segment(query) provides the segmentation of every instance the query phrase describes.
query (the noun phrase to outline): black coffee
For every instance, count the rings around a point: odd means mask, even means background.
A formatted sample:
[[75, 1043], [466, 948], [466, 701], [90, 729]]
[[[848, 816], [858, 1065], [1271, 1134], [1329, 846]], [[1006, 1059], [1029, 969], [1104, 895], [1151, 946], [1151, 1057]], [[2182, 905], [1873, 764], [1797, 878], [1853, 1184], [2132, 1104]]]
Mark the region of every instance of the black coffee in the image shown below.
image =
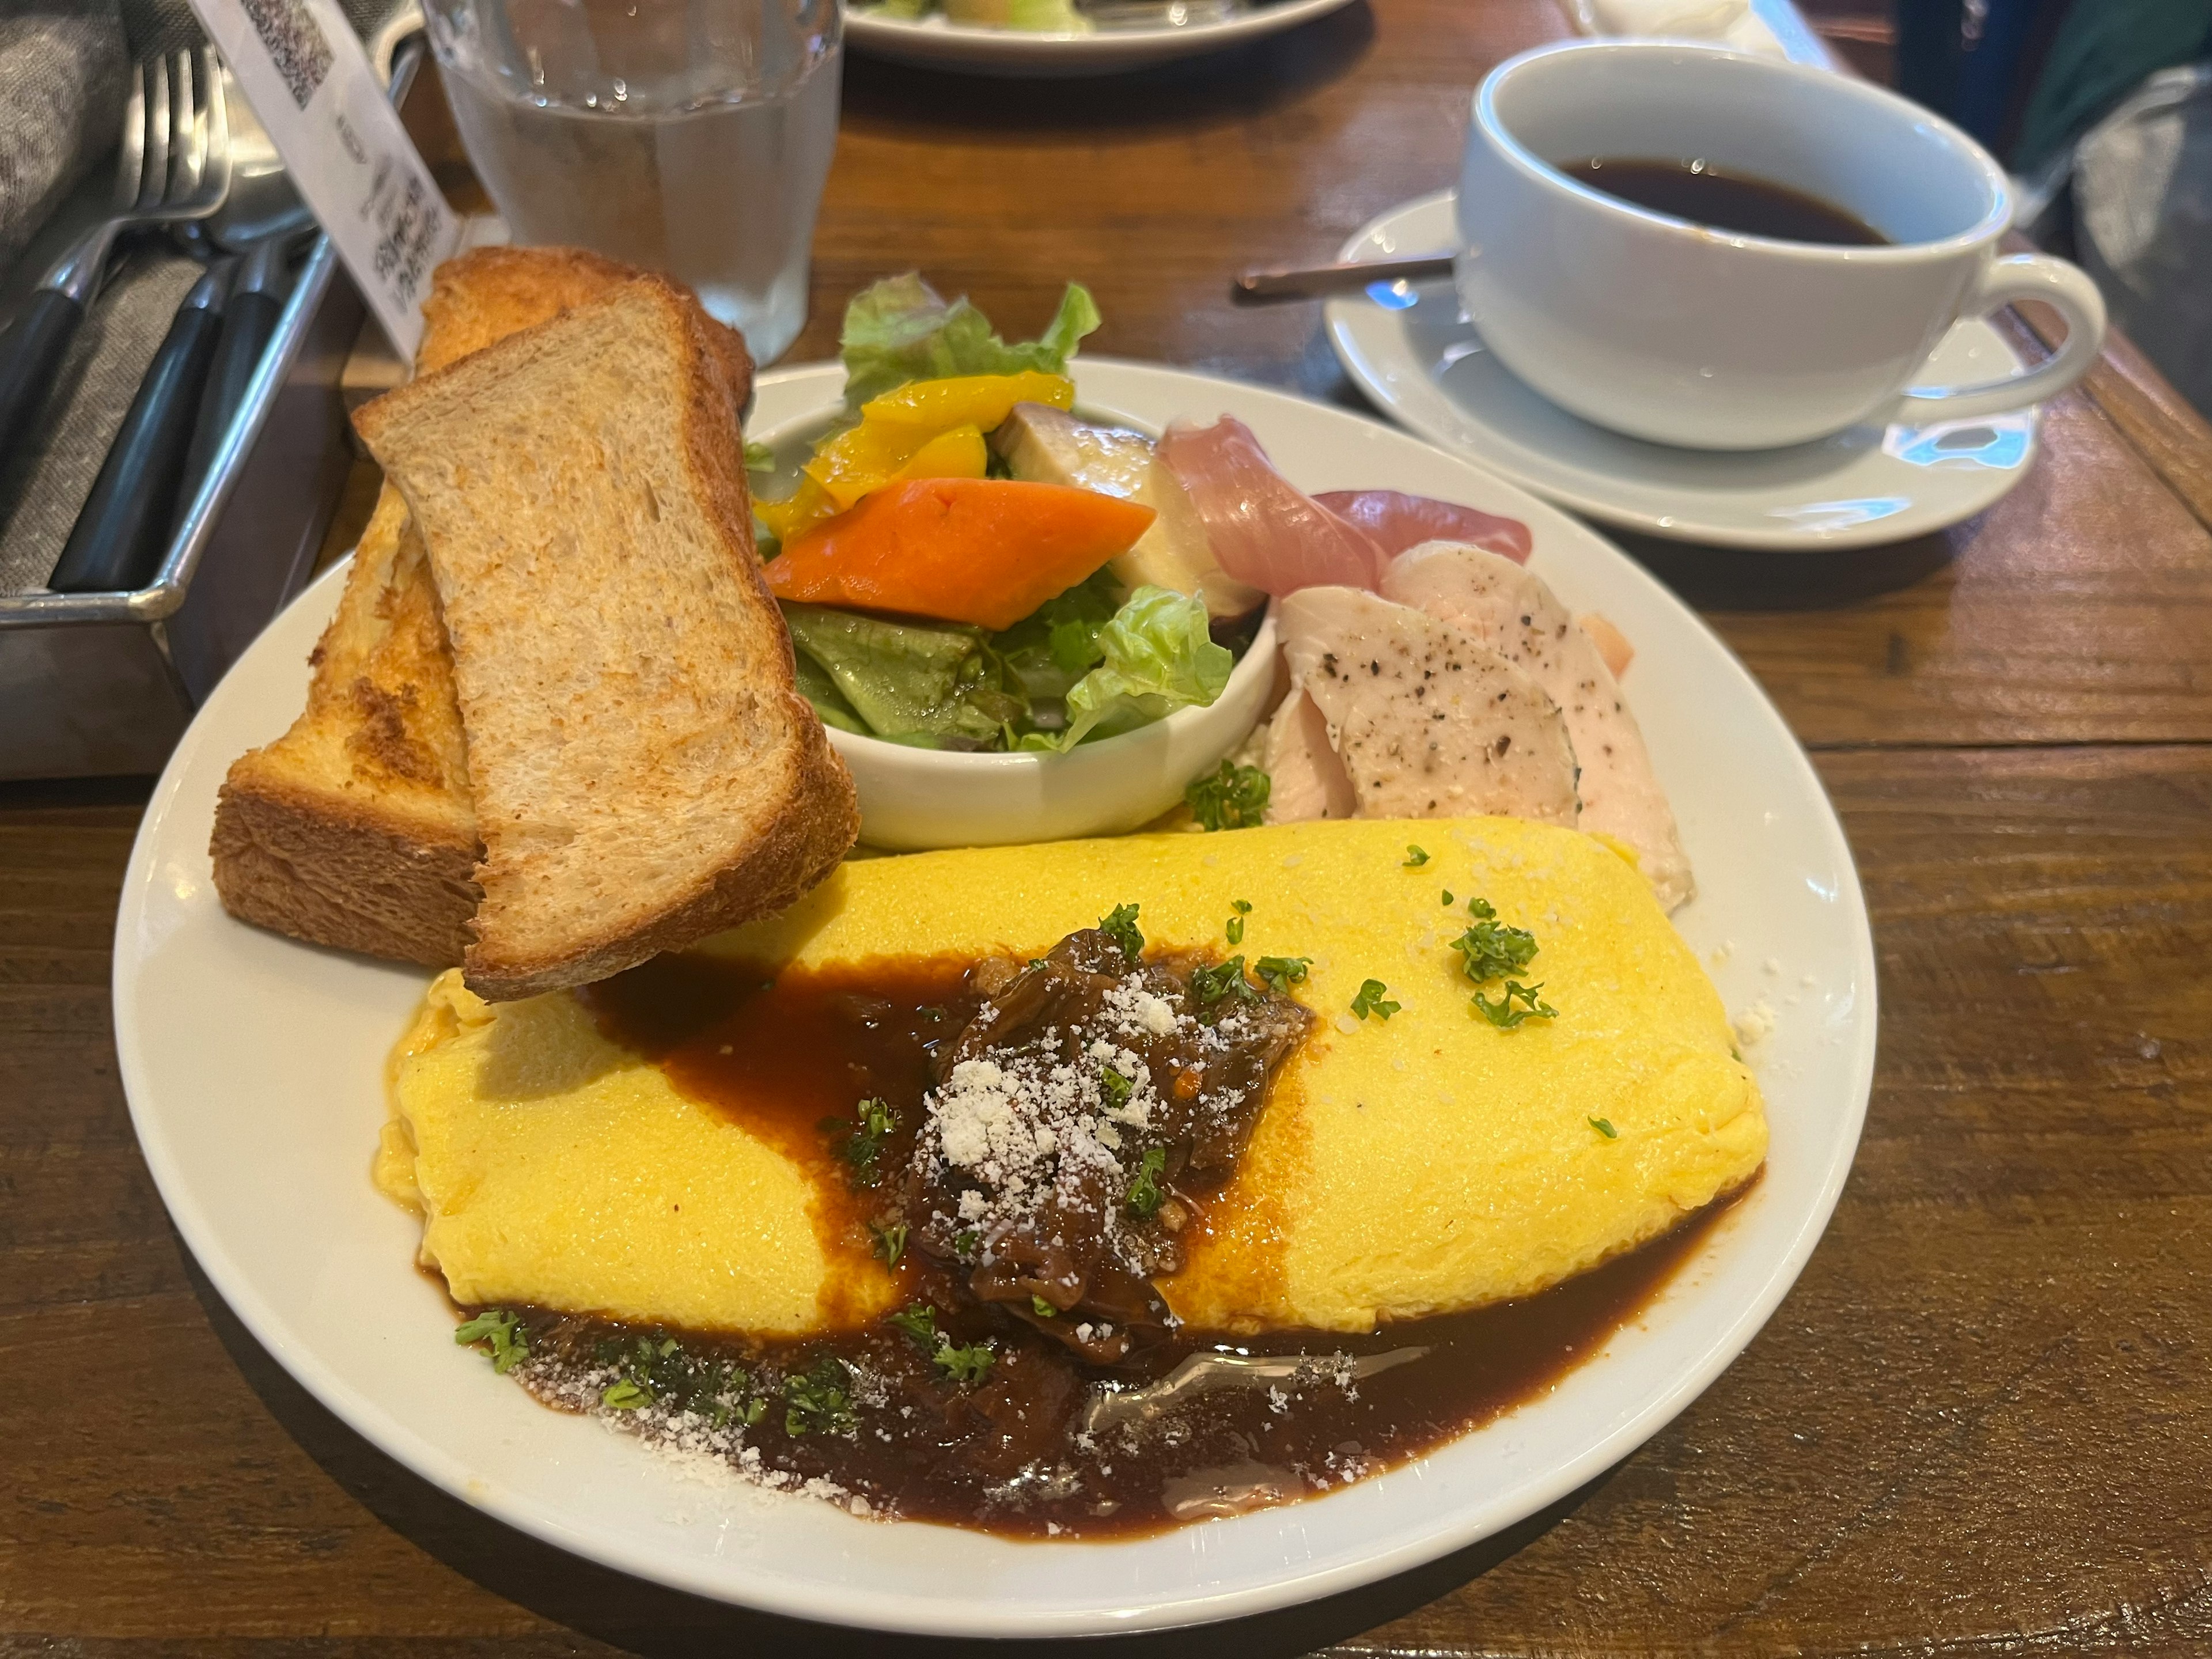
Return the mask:
[[1702, 161], [1678, 161], [1606, 157], [1559, 163], [1559, 170], [1582, 184], [1644, 208], [1720, 230], [1798, 242], [1856, 246], [1886, 245], [1889, 240], [1850, 213], [1814, 196], [1758, 177], [1717, 170]]

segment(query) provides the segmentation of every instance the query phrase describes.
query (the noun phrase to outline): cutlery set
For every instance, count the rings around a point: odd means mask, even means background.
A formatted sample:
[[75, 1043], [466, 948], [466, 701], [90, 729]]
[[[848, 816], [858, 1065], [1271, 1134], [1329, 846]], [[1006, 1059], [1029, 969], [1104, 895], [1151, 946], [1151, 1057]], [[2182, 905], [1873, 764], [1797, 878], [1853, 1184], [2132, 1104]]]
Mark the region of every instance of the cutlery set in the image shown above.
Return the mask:
[[46, 585], [56, 593], [132, 592], [153, 580], [173, 533], [244, 404], [246, 392], [275, 331], [309, 218], [282, 172], [262, 166], [249, 175], [248, 189], [234, 192], [235, 156], [252, 155], [258, 130], [213, 52], [204, 49], [146, 62], [135, 71], [122, 125], [113, 210], [64, 252], [0, 337], [0, 454], [11, 453], [34, 428], [53, 391], [71, 341], [95, 302], [126, 239], [164, 232], [205, 264], [147, 370]]

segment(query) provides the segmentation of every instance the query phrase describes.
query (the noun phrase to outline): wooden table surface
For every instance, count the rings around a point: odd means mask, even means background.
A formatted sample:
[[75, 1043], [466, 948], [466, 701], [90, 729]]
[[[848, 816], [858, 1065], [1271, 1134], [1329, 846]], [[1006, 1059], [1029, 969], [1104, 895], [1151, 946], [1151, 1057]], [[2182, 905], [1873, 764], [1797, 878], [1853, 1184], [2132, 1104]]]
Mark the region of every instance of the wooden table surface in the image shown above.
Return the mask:
[[[2212, 1641], [2212, 435], [2122, 348], [2048, 413], [2042, 461], [2010, 499], [1951, 533], [1874, 552], [1786, 558], [1638, 543], [1633, 550], [1716, 623], [1810, 748], [1851, 836], [1873, 909], [1883, 1003], [1880, 1065], [1864, 1142], [1830, 1231], [1794, 1291], [1745, 1355], [1665, 1432], [1559, 1511], [1432, 1569], [1287, 1615], [1143, 1646], [1163, 1652], [1380, 1654], [2205, 1652]], [[842, 1653], [915, 1649], [743, 1614], [619, 1578], [526, 1540], [432, 1490], [345, 1430], [263, 1354], [209, 1289], [172, 1231], [133, 1142], [116, 1073], [107, 1002], [109, 934], [144, 781], [0, 788], [0, 1361], [6, 1479], [0, 1481], [0, 1654], [270, 1654]], [[799, 360], [829, 354], [843, 299], [876, 275], [918, 264], [947, 293], [967, 290], [1010, 332], [1035, 329], [1068, 276], [1091, 283], [1108, 319], [1094, 345], [1354, 400], [1309, 307], [1238, 312], [1224, 301], [1233, 266], [1326, 253], [1370, 214], [1450, 179], [1470, 87], [1491, 63], [1563, 30], [1552, 0], [1367, 0], [1271, 45], [1110, 82], [1014, 85], [852, 64]]]

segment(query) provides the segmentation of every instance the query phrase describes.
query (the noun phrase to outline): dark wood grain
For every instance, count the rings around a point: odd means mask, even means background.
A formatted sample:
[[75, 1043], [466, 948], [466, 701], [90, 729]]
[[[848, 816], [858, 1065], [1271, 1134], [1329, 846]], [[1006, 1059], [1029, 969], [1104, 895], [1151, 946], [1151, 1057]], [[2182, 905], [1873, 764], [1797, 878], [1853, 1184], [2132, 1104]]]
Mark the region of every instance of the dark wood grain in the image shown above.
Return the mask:
[[[2212, 951], [2212, 754], [2199, 746], [1868, 751], [1820, 757], [1865, 875], [1881, 953], [1883, 1044], [1867, 1138], [1829, 1235], [1788, 1301], [1745, 1356], [1671, 1427], [1516, 1555], [1454, 1589], [1480, 1560], [1206, 1641], [1224, 1652], [1296, 1652], [1335, 1636], [1345, 1653], [1820, 1652], [1899, 1646], [2075, 1652], [2212, 1642], [2212, 1042], [2201, 969]], [[127, 1638], [308, 1639], [352, 1653], [398, 1643], [412, 1654], [503, 1638], [502, 1651], [566, 1653], [586, 1638], [647, 1652], [690, 1652], [746, 1632], [778, 1651], [872, 1649], [732, 1613], [585, 1567], [480, 1518], [403, 1473], [315, 1406], [246, 1336], [182, 1258], [134, 1151], [112, 1070], [84, 1063], [102, 1023], [98, 984], [128, 805], [16, 805], [0, 811], [0, 855], [38, 872], [39, 903], [9, 917], [10, 1100], [27, 1103], [0, 1124], [0, 1362], [15, 1378], [8, 1484], [0, 1501], [0, 1603], [14, 1632]]]
[[[1796, 1290], [1747, 1352], [1671, 1427], [1592, 1489], [1499, 1541], [1357, 1595], [1199, 1637], [1118, 1645], [1162, 1654], [2197, 1653], [2212, 1637], [2212, 542], [2197, 480], [2212, 477], [2212, 443], [2117, 351], [2050, 415], [2039, 468], [2007, 501], [1948, 535], [1851, 555], [1784, 559], [1638, 541], [1632, 550], [1711, 617], [1812, 747], [1850, 834], [1873, 908], [1883, 999], [1881, 1055], [1866, 1138], [1832, 1227]], [[118, 1085], [106, 985], [114, 903], [144, 784], [0, 787], [0, 1374], [8, 1376], [0, 1508], [0, 1654], [146, 1659], [179, 1656], [776, 1655], [924, 1650], [764, 1620], [651, 1589], [533, 1544], [427, 1487], [337, 1423], [263, 1352], [197, 1275], [153, 1194]], [[1376, 211], [1449, 179], [1470, 86], [1491, 62], [1562, 28], [1551, 0], [1370, 0], [1265, 48], [1109, 83], [1019, 87], [854, 64], [800, 360], [827, 354], [844, 298], [883, 272], [916, 265], [1016, 332], [1036, 326], [1070, 276], [1091, 283], [1108, 315], [1099, 349], [1257, 378], [1352, 404], [1310, 309], [1236, 310], [1226, 298], [1234, 267], [1328, 252]]]

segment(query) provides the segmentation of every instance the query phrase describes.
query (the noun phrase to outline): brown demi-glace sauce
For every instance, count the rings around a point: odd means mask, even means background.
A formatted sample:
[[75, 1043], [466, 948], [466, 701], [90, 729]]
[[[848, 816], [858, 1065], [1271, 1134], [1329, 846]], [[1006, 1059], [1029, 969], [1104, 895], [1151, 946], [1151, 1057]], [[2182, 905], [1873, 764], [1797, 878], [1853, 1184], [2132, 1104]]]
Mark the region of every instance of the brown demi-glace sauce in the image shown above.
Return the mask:
[[[649, 1438], [726, 1458], [775, 1484], [825, 1481], [862, 1512], [946, 1522], [1017, 1537], [1125, 1537], [1319, 1492], [1415, 1457], [1544, 1392], [1645, 1308], [1699, 1247], [1726, 1206], [1716, 1205], [1666, 1237], [1532, 1298], [1355, 1335], [1297, 1329], [1239, 1336], [1191, 1330], [1135, 1310], [1133, 1340], [1076, 1340], [1077, 1311], [1041, 1319], [974, 1260], [949, 1258], [945, 1229], [919, 1213], [934, 1197], [913, 1169], [925, 1091], [943, 1087], [951, 1049], [987, 1000], [1013, 970], [944, 959], [880, 960], [822, 972], [781, 972], [702, 956], [667, 957], [579, 994], [611, 1038], [656, 1060], [677, 1088], [781, 1147], [817, 1177], [816, 1226], [825, 1244], [866, 1253], [887, 1217], [904, 1215], [910, 1232], [895, 1269], [907, 1305], [934, 1310], [933, 1337], [880, 1321], [820, 1338], [770, 1342], [520, 1310], [531, 1348], [520, 1379], [548, 1402], [586, 1410], [650, 1397], [620, 1413]], [[1310, 1357], [1299, 1376], [1190, 1394], [1134, 1423], [1083, 1425], [1097, 1385], [1154, 1383], [1193, 1354]], [[1226, 1176], [1179, 1150], [1170, 1152], [1161, 1212], [1133, 1227], [1139, 1259], [1176, 1259], [1175, 1230], [1206, 1225], [1206, 1206]], [[870, 1166], [854, 1164], [844, 1133], [863, 1098], [885, 1102], [896, 1119]], [[933, 1349], [988, 1347], [993, 1359], [981, 1382], [951, 1375]], [[1253, 1021], [1308, 1018], [1276, 992], [1254, 987]], [[1121, 962], [1087, 932], [1055, 948], [1054, 961], [1086, 939], [1077, 969]], [[1144, 968], [1157, 986], [1198, 964], [1187, 960]], [[1417, 1348], [1425, 1353], [1370, 1372], [1358, 1361]], [[1098, 1291], [1087, 1328], [1114, 1326], [1098, 1310], [1127, 1291]]]

